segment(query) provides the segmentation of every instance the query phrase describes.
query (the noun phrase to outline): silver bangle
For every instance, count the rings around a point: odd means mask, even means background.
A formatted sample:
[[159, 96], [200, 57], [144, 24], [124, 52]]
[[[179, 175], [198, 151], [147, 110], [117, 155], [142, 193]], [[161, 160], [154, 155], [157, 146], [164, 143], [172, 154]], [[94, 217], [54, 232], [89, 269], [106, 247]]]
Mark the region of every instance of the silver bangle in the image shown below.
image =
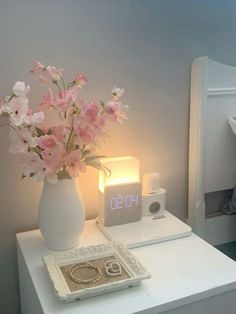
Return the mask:
[[[97, 267], [93, 265], [89, 262], [87, 262], [83, 264], [74, 264], [70, 266], [69, 271], [69, 275], [71, 279], [75, 282], [80, 283], [93, 283], [97, 281], [101, 278], [101, 273], [98, 267]], [[95, 277], [94, 278], [86, 279], [82, 279], [75, 275], [76, 270], [80, 269], [83, 268], [94, 269], [97, 273]]]
[[115, 259], [110, 259], [112, 260], [107, 260], [104, 265], [105, 270], [107, 274], [107, 275], [112, 276], [120, 276], [122, 273], [121, 266], [119, 262]]

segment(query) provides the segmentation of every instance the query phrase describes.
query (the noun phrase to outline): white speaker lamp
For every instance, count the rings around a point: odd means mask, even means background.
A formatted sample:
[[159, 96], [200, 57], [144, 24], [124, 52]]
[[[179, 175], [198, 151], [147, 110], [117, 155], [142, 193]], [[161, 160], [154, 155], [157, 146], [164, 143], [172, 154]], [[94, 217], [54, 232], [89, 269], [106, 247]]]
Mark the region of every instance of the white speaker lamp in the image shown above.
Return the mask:
[[142, 200], [142, 216], [153, 216], [153, 219], [164, 218], [165, 216], [165, 208], [166, 190], [162, 188], [160, 188], [160, 177], [159, 173], [155, 172], [153, 173], [148, 173], [144, 174], [143, 179]]

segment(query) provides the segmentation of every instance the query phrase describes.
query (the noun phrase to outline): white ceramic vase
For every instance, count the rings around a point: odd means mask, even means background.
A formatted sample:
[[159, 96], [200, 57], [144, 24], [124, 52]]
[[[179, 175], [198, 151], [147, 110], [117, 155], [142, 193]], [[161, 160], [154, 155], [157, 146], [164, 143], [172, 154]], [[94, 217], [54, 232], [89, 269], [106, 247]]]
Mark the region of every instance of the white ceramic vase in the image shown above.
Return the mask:
[[51, 249], [56, 250], [64, 250], [73, 248], [79, 244], [79, 237], [83, 229], [85, 221], [85, 210], [83, 201], [78, 183], [76, 179], [62, 179], [56, 184], [52, 184], [46, 181], [44, 183], [38, 210], [38, 223], [42, 234], [46, 241], [46, 245]]

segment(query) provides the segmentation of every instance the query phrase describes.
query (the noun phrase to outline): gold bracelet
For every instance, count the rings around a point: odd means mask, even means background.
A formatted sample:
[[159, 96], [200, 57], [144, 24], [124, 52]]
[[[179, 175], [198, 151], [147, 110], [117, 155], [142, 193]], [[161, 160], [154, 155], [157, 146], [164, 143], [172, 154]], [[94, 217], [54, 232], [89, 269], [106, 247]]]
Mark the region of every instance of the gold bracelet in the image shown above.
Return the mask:
[[[92, 265], [90, 262], [87, 262], [81, 265], [79, 264], [74, 264], [70, 266], [69, 271], [69, 275], [72, 280], [78, 283], [93, 283], [99, 280], [101, 276], [101, 273], [97, 266]], [[95, 277], [90, 279], [82, 279], [75, 275], [76, 270], [81, 269], [79, 268], [83, 268], [94, 269], [97, 273]]]

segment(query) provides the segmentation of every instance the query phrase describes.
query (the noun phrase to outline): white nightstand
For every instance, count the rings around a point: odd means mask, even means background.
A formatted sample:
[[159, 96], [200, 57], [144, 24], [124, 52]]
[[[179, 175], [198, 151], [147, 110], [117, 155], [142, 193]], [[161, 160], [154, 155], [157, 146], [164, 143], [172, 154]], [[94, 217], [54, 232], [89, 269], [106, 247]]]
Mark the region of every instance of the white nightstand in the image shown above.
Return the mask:
[[[132, 249], [132, 251], [149, 271], [153, 278], [143, 281], [139, 287], [135, 287], [104, 295], [66, 304], [58, 300], [54, 293], [52, 285], [42, 263], [42, 256], [52, 252], [45, 247], [43, 239], [39, 230], [17, 234], [18, 262], [20, 283], [21, 305], [22, 314], [105, 314], [119, 314], [142, 313], [155, 314], [159, 313], [172, 314], [236, 314], [236, 263], [194, 234], [189, 237]], [[95, 220], [86, 221], [86, 226], [81, 237], [82, 246], [108, 242], [96, 225]]]

